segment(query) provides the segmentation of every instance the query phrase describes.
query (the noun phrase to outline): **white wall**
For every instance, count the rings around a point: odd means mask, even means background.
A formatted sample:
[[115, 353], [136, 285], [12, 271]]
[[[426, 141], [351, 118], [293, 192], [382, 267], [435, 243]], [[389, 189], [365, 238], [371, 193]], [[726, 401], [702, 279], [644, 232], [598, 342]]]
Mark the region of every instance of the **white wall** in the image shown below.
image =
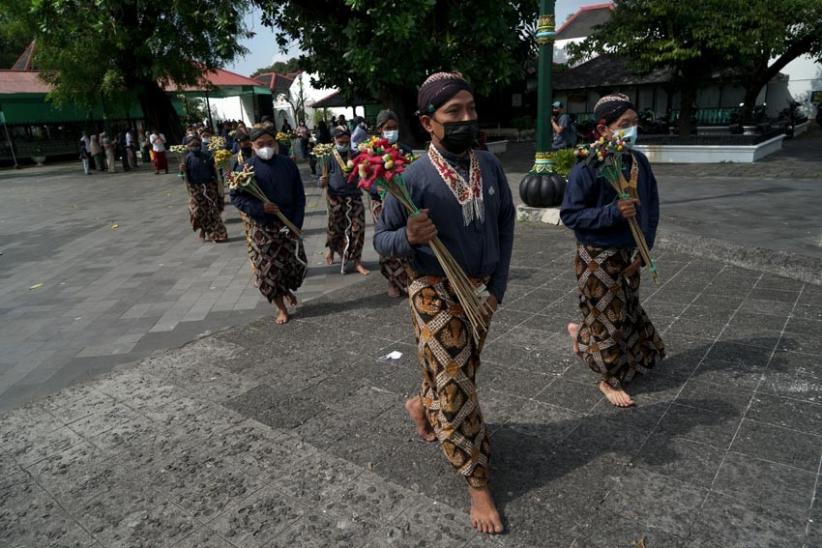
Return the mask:
[[[816, 62], [810, 57], [806, 55], [796, 59], [783, 68], [781, 72], [789, 77], [788, 86], [788, 91], [793, 99], [802, 103], [806, 114], [810, 116], [814, 115], [816, 111], [811, 105], [809, 101], [811, 92], [822, 90], [822, 63]], [[780, 110], [786, 106], [782, 104]]]
[[[208, 101], [212, 109], [212, 112], [215, 123], [219, 120], [242, 120], [246, 125], [250, 125], [254, 123], [254, 111], [253, 96], [248, 95], [246, 96], [238, 96], [214, 98], [210, 97]], [[205, 102], [205, 96], [201, 97]]]

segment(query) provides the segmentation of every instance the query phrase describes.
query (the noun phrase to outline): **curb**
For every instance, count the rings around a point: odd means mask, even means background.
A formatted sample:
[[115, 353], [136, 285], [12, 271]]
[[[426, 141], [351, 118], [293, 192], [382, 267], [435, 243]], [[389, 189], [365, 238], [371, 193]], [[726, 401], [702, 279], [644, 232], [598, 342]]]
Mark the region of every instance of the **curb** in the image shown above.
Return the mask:
[[760, 247], [740, 245], [723, 240], [663, 229], [658, 231], [656, 244], [670, 250], [687, 254], [716, 260], [744, 268], [758, 270], [815, 285], [822, 285], [822, 259], [806, 256], [791, 252], [773, 250]]
[[[773, 250], [760, 247], [737, 244], [728, 241], [665, 229], [658, 229], [656, 245], [668, 250], [694, 256], [715, 260], [744, 268], [761, 271], [815, 285], [822, 285], [822, 259], [807, 256], [791, 252]], [[538, 223], [556, 226], [562, 225], [559, 215], [559, 208], [535, 208], [522, 205], [517, 205], [517, 220], [521, 222]]]

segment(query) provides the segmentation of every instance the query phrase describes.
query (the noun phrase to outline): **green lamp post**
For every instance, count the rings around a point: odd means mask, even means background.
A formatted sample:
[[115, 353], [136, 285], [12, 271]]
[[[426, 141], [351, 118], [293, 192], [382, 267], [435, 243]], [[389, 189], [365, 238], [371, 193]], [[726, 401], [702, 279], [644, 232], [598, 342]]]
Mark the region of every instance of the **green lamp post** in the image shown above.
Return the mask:
[[532, 168], [522, 181], [519, 188], [520, 196], [525, 204], [532, 207], [554, 207], [560, 204], [564, 195], [566, 180], [554, 172], [550, 155], [553, 133], [551, 122], [552, 88], [551, 82], [553, 59], [553, 46], [555, 34], [554, 17], [555, 0], [541, 0], [536, 32], [536, 41], [539, 46], [538, 71], [536, 149], [535, 162]]

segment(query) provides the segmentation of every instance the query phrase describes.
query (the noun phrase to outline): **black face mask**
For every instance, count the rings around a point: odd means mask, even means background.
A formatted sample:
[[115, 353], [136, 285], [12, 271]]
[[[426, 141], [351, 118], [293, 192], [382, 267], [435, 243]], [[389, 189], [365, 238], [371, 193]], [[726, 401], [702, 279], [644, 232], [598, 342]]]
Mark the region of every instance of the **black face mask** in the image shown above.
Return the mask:
[[444, 134], [440, 142], [445, 149], [454, 154], [461, 154], [465, 152], [476, 142], [479, 133], [478, 120], [469, 120], [467, 121], [442, 123]]

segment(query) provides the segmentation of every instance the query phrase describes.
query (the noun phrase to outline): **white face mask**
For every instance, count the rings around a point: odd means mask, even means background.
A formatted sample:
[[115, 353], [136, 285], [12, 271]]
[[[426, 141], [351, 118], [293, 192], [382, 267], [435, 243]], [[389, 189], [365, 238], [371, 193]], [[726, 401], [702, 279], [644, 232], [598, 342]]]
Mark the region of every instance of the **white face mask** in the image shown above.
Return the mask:
[[387, 131], [383, 131], [383, 137], [387, 140], [392, 144], [396, 143], [398, 139], [399, 131], [397, 130], [385, 130]]
[[273, 157], [274, 153], [274, 149], [271, 147], [263, 147], [256, 150], [256, 155], [260, 157], [261, 159], [265, 160], [269, 160]]

